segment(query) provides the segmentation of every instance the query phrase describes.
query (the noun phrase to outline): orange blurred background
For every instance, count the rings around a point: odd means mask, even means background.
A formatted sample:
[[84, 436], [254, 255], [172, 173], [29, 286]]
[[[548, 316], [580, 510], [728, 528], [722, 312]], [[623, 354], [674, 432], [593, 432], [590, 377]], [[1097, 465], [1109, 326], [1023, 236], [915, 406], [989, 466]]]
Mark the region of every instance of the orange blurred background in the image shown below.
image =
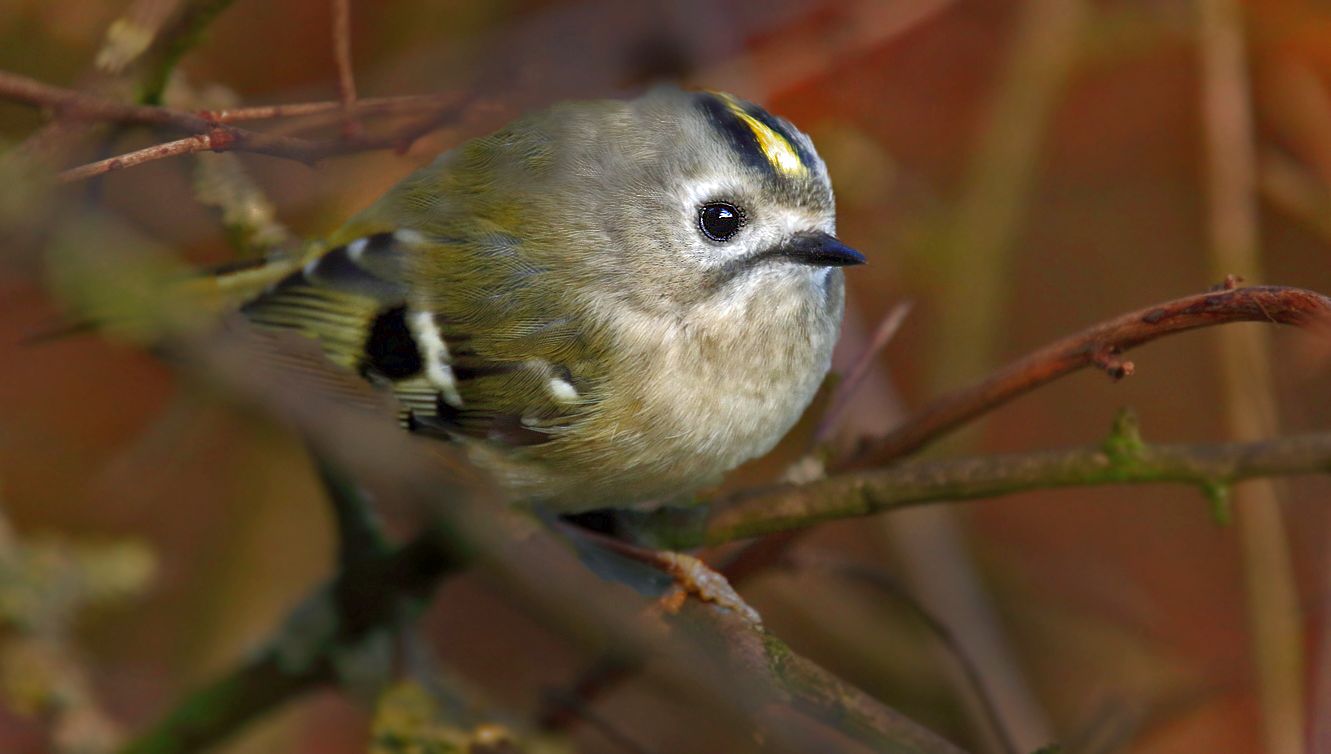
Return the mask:
[[[1239, 4], [1161, 0], [850, 0], [630, 2], [361, 0], [353, 3], [353, 55], [362, 97], [470, 90], [492, 108], [421, 139], [409, 150], [332, 158], [316, 168], [254, 155], [242, 160], [298, 236], [322, 235], [430, 156], [519, 112], [565, 98], [620, 95], [659, 77], [733, 91], [789, 118], [813, 136], [837, 186], [840, 236], [872, 259], [851, 273], [843, 367], [893, 305], [909, 298], [916, 306], [861, 395], [845, 433], [883, 431], [901, 414], [1011, 358], [1103, 318], [1210, 287], [1224, 277], [1215, 255], [1217, 162], [1252, 166], [1248, 192], [1261, 271], [1247, 281], [1331, 290], [1331, 11], [1321, 3], [1267, 0]], [[1056, 739], [1089, 751], [1261, 753], [1282, 745], [1331, 748], [1331, 648], [1327, 534], [1331, 479], [1280, 482], [1277, 536], [1245, 545], [1245, 498], [1232, 525], [1217, 525], [1198, 491], [1167, 486], [1050, 491], [949, 506], [950, 514], [908, 512], [821, 526], [800, 548], [837, 551], [896, 575], [977, 653], [1025, 751]], [[173, 377], [171, 369], [135, 348], [84, 336], [32, 347], [20, 343], [56, 316], [37, 263], [7, 252], [0, 266], [0, 500], [19, 536], [141, 540], [157, 555], [157, 578], [140, 597], [82, 616], [76, 640], [102, 706], [129, 730], [148, 724], [185, 690], [221, 672], [269, 633], [292, 605], [331, 573], [332, 539], [321, 491], [299, 441], [281, 428]], [[945, 652], [897, 600], [826, 576], [776, 572], [745, 589], [773, 632], [817, 662], [972, 751], [997, 751]], [[1017, 451], [1101, 442], [1121, 406], [1136, 409], [1148, 441], [1230, 440], [1232, 400], [1214, 331], [1170, 337], [1133, 353], [1137, 374], [1118, 384], [1088, 370], [1022, 398], [937, 454]], [[194, 87], [222, 86], [247, 105], [336, 98], [327, 0], [236, 0], [181, 65]], [[426, 623], [442, 660], [512, 710], [533, 711], [544, 688], [567, 684], [585, 661], [528, 617], [465, 576], [447, 583]], [[234, 257], [215, 215], [193, 199], [191, 158], [146, 164], [60, 196], [105, 207], [142, 235], [197, 265]], [[74, 87], [127, 2], [8, 0], [0, 5], [0, 68]], [[1279, 433], [1331, 430], [1331, 345], [1306, 333], [1241, 324], [1269, 335]], [[368, 712], [331, 691], [285, 708], [225, 746], [224, 751], [363, 752]], [[631, 683], [595, 705], [653, 751], [719, 751], [698, 711]], [[1256, 642], [1269, 604], [1262, 593], [1294, 594], [1294, 668], [1272, 670]], [[46, 751], [40, 721], [0, 712], [0, 751]], [[0, 102], [0, 145], [20, 141], [42, 122], [34, 109]], [[1228, 28], [1240, 42], [1237, 74], [1206, 67]], [[800, 449], [796, 442], [738, 478], [769, 476]], [[574, 729], [580, 751], [620, 751], [587, 726]], [[1206, 105], [1208, 86], [1245, 94], [1235, 111]], [[151, 134], [130, 130], [111, 145], [119, 152], [151, 143]], [[1250, 155], [1207, 142], [1236, 127]], [[1300, 692], [1292, 707], [1268, 683]]]

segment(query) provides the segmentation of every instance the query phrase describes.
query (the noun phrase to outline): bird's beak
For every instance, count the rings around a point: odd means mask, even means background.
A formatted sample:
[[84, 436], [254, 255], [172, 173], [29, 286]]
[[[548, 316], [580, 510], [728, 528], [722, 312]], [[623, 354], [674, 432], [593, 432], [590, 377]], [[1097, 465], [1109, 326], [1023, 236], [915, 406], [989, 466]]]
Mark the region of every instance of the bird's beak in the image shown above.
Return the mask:
[[797, 234], [788, 244], [782, 245], [781, 256], [798, 263], [819, 266], [847, 266], [863, 264], [867, 262], [866, 258], [859, 252], [847, 246], [830, 234], [823, 232], [809, 232]]

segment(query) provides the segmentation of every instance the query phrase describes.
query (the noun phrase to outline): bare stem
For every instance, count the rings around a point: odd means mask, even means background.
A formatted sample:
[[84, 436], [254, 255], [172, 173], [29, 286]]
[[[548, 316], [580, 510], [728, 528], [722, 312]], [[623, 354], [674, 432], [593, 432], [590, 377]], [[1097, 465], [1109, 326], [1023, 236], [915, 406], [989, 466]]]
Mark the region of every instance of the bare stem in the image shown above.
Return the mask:
[[903, 464], [884, 469], [845, 473], [804, 485], [784, 485], [749, 491], [713, 503], [699, 519], [682, 522], [665, 513], [648, 515], [647, 526], [676, 548], [712, 545], [810, 526], [824, 521], [868, 515], [903, 507], [948, 501], [998, 497], [1024, 491], [1079, 486], [1173, 483], [1210, 489], [1254, 478], [1331, 472], [1331, 432], [1246, 443], [1153, 445], [1135, 444], [1127, 451], [1095, 447]]
[[360, 134], [359, 124], [355, 119], [355, 106], [357, 99], [356, 86], [351, 53], [351, 15], [350, 0], [332, 0], [333, 22], [333, 42], [337, 71], [337, 88], [343, 116], [343, 135], [347, 138], [354, 138]]

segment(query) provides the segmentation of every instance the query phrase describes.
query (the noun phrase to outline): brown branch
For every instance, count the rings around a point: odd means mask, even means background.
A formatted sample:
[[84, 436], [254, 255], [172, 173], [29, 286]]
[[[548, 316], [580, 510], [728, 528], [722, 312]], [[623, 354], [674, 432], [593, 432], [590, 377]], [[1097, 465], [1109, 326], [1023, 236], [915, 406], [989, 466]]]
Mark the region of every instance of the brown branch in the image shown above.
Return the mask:
[[312, 166], [323, 159], [340, 154], [386, 149], [405, 150], [418, 138], [439, 125], [442, 119], [433, 116], [418, 119], [387, 133], [368, 137], [313, 140], [262, 133], [220, 124], [207, 133], [170, 143], [157, 145], [67, 170], [58, 176], [64, 181], [72, 181], [163, 158], [204, 151], [223, 152], [247, 152], [288, 159]]
[[[201, 112], [201, 116], [214, 123], [231, 123], [258, 120], [301, 118], [340, 113], [345, 108], [341, 101], [317, 101], [315, 102], [252, 106]], [[390, 97], [357, 99], [354, 104], [354, 113], [358, 116], [370, 114], [386, 114], [407, 115], [420, 113], [427, 114], [449, 108], [459, 103], [462, 98], [457, 92], [426, 95], [409, 95]]]
[[[151, 38], [148, 47], [129, 59], [118, 50], [115, 35], [109, 32], [107, 41], [98, 55], [98, 70], [86, 77], [80, 87], [96, 95], [121, 95], [130, 89], [137, 101], [155, 103], [175, 65], [184, 54], [196, 44], [212, 21], [231, 4], [234, 0], [169, 0], [168, 7], [146, 11], [144, 3], [135, 3], [121, 19], [140, 26], [139, 31]], [[88, 132], [87, 123], [55, 120], [27, 136], [18, 148], [25, 153], [45, 159], [62, 152]]]
[[[31, 105], [51, 110], [58, 117], [115, 122], [124, 124], [168, 127], [201, 134], [222, 124], [256, 120], [300, 118], [339, 113], [345, 106], [341, 101], [323, 101], [243, 107], [190, 112], [157, 106], [128, 104], [73, 90], [54, 86], [12, 72], [0, 71], [0, 99]], [[355, 115], [378, 114], [410, 115], [434, 113], [457, 105], [463, 98], [457, 93], [358, 99], [353, 105]]]
[[49, 109], [58, 117], [115, 122], [126, 124], [171, 127], [190, 132], [201, 133], [209, 130], [216, 125], [199, 116], [162, 107], [127, 104], [94, 95], [49, 85], [11, 72], [0, 71], [0, 99], [7, 100]]
[[53, 86], [9, 72], [0, 71], [0, 98], [49, 109], [60, 117], [169, 128], [193, 135], [73, 168], [58, 175], [61, 181], [78, 180], [172, 156], [202, 152], [250, 152], [312, 164], [324, 158], [343, 153], [388, 148], [404, 148], [440, 124], [447, 112], [460, 105], [461, 98], [456, 95], [393, 97], [353, 103], [353, 111], [420, 116], [378, 135], [315, 140], [259, 132], [230, 125], [227, 121], [306, 116], [342, 111], [343, 103], [309, 103], [195, 113], [154, 106], [128, 104]]
[[1312, 291], [1287, 287], [1270, 286], [1232, 289], [1189, 296], [1131, 312], [1093, 326], [1047, 346], [998, 370], [981, 382], [939, 398], [885, 436], [867, 444], [847, 460], [835, 465], [839, 468], [864, 468], [882, 465], [909, 454], [978, 417], [1038, 387], [1074, 371], [1093, 365], [1106, 369], [1113, 378], [1130, 373], [1130, 363], [1119, 360], [1119, 353], [1172, 333], [1228, 323], [1246, 321], [1305, 326], [1320, 320], [1331, 319], [1331, 298]]
[[291, 137], [271, 135], [228, 126], [217, 126], [206, 132], [75, 167], [59, 173], [57, 179], [63, 182], [76, 181], [168, 157], [208, 151], [217, 152], [243, 151], [291, 159], [311, 165], [334, 150], [330, 142], [313, 142]]
[[60, 182], [71, 182], [88, 178], [162, 158], [212, 150], [214, 140], [207, 134], [199, 134], [172, 141], [159, 144], [129, 153], [83, 165], [63, 171], [56, 176]]

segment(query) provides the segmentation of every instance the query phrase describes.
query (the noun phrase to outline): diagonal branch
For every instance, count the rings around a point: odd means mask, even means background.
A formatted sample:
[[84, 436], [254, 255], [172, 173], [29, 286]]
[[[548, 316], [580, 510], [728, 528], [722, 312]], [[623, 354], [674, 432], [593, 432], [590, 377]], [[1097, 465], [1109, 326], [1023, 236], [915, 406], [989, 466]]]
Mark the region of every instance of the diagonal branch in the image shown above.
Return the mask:
[[1120, 353], [1164, 336], [1188, 330], [1234, 322], [1250, 321], [1303, 326], [1331, 319], [1331, 298], [1306, 289], [1272, 286], [1229, 289], [1185, 297], [1131, 312], [1101, 323], [1049, 345], [998, 370], [980, 382], [937, 399], [887, 435], [869, 443], [847, 460], [835, 465], [839, 468], [865, 468], [882, 465], [911, 453], [1021, 395], [1065, 375], [1088, 366], [1098, 366], [1116, 379], [1132, 372], [1132, 363], [1121, 360]]

